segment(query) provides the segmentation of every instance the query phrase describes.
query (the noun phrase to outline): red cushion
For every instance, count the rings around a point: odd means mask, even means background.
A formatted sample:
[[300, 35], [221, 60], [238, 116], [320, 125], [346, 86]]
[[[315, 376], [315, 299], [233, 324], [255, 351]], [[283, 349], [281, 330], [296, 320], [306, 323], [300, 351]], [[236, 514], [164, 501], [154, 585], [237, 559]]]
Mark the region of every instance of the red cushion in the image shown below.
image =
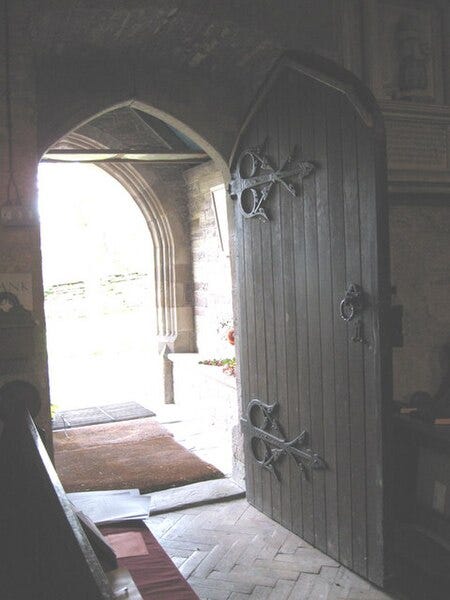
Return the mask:
[[129, 571], [144, 600], [156, 599], [161, 600], [191, 600], [198, 599], [198, 597], [150, 531], [142, 521], [134, 520], [99, 526], [99, 528], [104, 535], [114, 534], [133, 531], [141, 533], [149, 553], [149, 555], [118, 558], [119, 567], [125, 568]]

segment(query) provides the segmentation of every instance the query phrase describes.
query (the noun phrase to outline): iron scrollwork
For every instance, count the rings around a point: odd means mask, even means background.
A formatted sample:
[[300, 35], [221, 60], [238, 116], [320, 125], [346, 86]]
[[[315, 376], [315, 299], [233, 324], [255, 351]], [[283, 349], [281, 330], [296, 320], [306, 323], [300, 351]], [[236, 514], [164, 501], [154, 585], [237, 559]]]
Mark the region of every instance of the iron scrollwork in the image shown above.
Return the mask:
[[281, 168], [277, 169], [272, 166], [265, 150], [266, 142], [262, 146], [250, 147], [243, 151], [238, 159], [236, 168], [229, 186], [229, 191], [231, 198], [237, 201], [240, 211], [245, 218], [256, 217], [263, 221], [268, 221], [268, 217], [263, 205], [275, 183], [281, 184], [292, 196], [297, 197], [295, 185], [287, 180], [298, 177], [301, 181], [314, 170], [314, 165], [310, 162], [303, 162], [296, 160], [296, 148], [289, 156]]
[[[257, 463], [262, 467], [270, 471], [280, 480], [280, 476], [275, 464], [285, 455], [291, 456], [295, 461], [301, 472], [307, 477], [309, 469], [319, 470], [327, 467], [324, 460], [308, 446], [309, 437], [308, 432], [304, 430], [291, 441], [287, 440], [275, 415], [278, 409], [278, 403], [266, 404], [257, 399], [252, 399], [247, 408], [247, 418], [242, 421], [250, 436], [250, 445], [252, 453]], [[256, 424], [257, 416], [260, 422]]]

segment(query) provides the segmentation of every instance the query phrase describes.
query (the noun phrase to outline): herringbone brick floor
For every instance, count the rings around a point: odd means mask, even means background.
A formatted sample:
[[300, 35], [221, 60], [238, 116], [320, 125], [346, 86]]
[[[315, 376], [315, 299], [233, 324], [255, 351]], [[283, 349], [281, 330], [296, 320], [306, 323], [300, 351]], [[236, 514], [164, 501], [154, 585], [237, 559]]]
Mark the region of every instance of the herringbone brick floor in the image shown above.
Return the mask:
[[244, 499], [181, 510], [149, 518], [147, 522], [153, 533], [201, 599], [222, 600], [266, 599], [271, 600], [397, 600], [392, 596], [385, 594], [253, 508]]

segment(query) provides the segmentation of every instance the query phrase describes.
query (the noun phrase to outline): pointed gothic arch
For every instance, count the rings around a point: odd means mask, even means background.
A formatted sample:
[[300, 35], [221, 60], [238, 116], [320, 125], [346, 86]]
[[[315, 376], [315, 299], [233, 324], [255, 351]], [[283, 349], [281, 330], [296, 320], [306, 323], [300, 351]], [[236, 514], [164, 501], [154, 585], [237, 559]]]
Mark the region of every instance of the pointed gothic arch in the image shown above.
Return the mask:
[[[140, 209], [145, 219], [152, 239], [154, 250], [154, 262], [153, 273], [155, 288], [157, 335], [160, 344], [168, 344], [174, 351], [177, 346], [178, 329], [180, 324], [180, 319], [176, 312], [178, 308], [176, 262], [178, 251], [175, 244], [173, 229], [178, 227], [178, 223], [171, 223], [161, 201], [153, 189], [132, 164], [128, 163], [103, 163], [100, 167], [117, 180], [128, 192]], [[76, 149], [103, 149], [104, 145], [86, 136], [73, 132], [64, 138], [65, 147]]]

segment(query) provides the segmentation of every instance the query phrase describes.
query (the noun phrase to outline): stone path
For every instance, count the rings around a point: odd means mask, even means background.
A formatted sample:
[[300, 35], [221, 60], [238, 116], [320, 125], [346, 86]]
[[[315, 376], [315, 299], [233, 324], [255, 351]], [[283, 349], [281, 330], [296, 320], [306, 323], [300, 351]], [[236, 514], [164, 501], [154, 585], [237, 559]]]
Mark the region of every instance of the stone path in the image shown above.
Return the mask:
[[231, 427], [225, 422], [217, 422], [213, 428], [208, 422], [209, 416], [204, 410], [200, 410], [193, 396], [190, 400], [191, 407], [182, 406], [175, 404], [150, 407], [156, 412], [156, 420], [170, 431], [174, 436], [175, 440], [204, 460], [214, 465], [226, 475], [230, 475], [232, 471], [232, 450]]
[[259, 512], [242, 499], [182, 510], [152, 517], [147, 520], [148, 526], [201, 599], [224, 600], [264, 599], [269, 600], [401, 600], [396, 596], [385, 594]]

